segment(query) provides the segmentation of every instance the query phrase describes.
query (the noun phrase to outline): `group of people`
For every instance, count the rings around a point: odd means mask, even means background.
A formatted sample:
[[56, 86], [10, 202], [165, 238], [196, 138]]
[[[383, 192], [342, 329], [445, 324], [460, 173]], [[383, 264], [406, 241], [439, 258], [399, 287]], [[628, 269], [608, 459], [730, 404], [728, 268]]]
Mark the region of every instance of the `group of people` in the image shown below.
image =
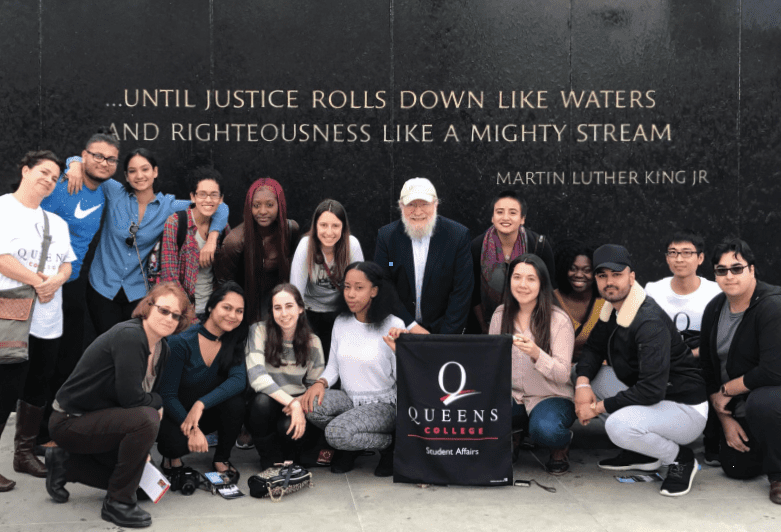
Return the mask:
[[[340, 202], [328, 198], [316, 207], [307, 234], [288, 216], [284, 190], [274, 178], [256, 179], [246, 194], [241, 225], [229, 228], [219, 172], [207, 167], [193, 171], [188, 200], [157, 192], [158, 167], [153, 153], [140, 147], [123, 158], [125, 183], [111, 179], [120, 161], [116, 138], [99, 133], [89, 139], [82, 154], [63, 163], [50, 151], [29, 152], [20, 164], [22, 180], [16, 192], [0, 197], [9, 230], [0, 240], [0, 290], [30, 284], [37, 292], [26, 358], [0, 362], [0, 431], [16, 409], [13, 470], [46, 478], [46, 489], [56, 502], [68, 501], [67, 482], [79, 482], [107, 490], [101, 516], [121, 526], [149, 526], [152, 517], [137, 505], [136, 490], [152, 446], [157, 443], [165, 475], [177, 475], [188, 452], [208, 452], [208, 434], [217, 432], [213, 468], [236, 482], [240, 475], [229, 459], [243, 425], [251, 435], [263, 469], [321, 447], [335, 473], [347, 472], [367, 449], [381, 452], [375, 475], [392, 475], [396, 409], [395, 340], [402, 334], [512, 334], [512, 393], [515, 458], [523, 436], [551, 450], [545, 469], [553, 475], [568, 472], [572, 424], [603, 417], [608, 437], [622, 450], [618, 456], [598, 462], [603, 470], [653, 470], [669, 466], [660, 493], [676, 497], [689, 491], [699, 466], [689, 444], [705, 433], [705, 462], [738, 479], [768, 474], [771, 501], [781, 504], [781, 331], [781, 289], [756, 280], [754, 256], [746, 243], [735, 238], [718, 245], [712, 257], [716, 283], [696, 275], [704, 259], [704, 241], [691, 231], [673, 234], [664, 250], [673, 276], [640, 287], [627, 248], [607, 243], [596, 250], [573, 240], [554, 247], [547, 237], [525, 227], [527, 204], [516, 192], [502, 192], [493, 202], [491, 226], [474, 240], [465, 226], [437, 214], [439, 198], [430, 180], [415, 177], [404, 184], [399, 197], [400, 219], [379, 229], [373, 263], [366, 261]], [[87, 310], [98, 337], [86, 347], [84, 323]], [[12, 490], [14, 482], [0, 476], [0, 491]], [[46, 465], [36, 457], [36, 442], [45, 448]], [[44, 258], [40, 244], [47, 234], [52, 242]]]

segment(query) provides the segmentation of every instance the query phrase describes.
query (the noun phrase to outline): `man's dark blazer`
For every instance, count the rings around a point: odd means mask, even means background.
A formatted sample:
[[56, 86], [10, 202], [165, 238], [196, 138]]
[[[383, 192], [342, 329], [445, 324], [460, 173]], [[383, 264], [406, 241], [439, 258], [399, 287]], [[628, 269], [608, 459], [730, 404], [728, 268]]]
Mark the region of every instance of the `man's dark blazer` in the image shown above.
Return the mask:
[[[446, 334], [461, 333], [465, 326], [469, 311], [474, 281], [472, 271], [472, 260], [470, 250], [470, 234], [466, 227], [445, 217], [438, 216], [434, 232], [431, 237], [425, 269], [421, 295], [422, 319], [418, 324], [431, 333]], [[378, 233], [374, 261], [384, 268], [397, 290], [402, 305], [396, 313], [407, 325], [415, 321], [415, 306], [416, 302], [414, 260], [411, 240], [405, 232], [402, 221], [398, 220], [381, 228]]]

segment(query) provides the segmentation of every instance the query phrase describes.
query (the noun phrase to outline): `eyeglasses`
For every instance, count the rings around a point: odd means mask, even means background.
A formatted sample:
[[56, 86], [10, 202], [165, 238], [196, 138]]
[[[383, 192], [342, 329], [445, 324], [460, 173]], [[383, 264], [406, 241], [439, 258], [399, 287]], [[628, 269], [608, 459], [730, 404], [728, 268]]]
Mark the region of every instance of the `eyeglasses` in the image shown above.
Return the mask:
[[700, 254], [696, 251], [690, 250], [684, 250], [680, 251], [674, 250], [669, 250], [664, 253], [667, 257], [675, 259], [679, 255], [683, 257], [684, 259], [688, 259], [695, 255]]
[[195, 197], [199, 199], [203, 199], [210, 198], [214, 200], [218, 200], [222, 197], [222, 193], [218, 192], [206, 193], [208, 192], [203, 191], [199, 191], [195, 193]]
[[130, 234], [125, 240], [127, 246], [132, 247], [135, 243], [136, 239], [136, 235], [140, 227], [134, 222], [132, 222], [128, 230]]
[[740, 275], [743, 273], [744, 269], [748, 267], [748, 265], [735, 265], [730, 267], [724, 267], [718, 266], [714, 268], [714, 274], [717, 276], [726, 276], [729, 271], [734, 275]]
[[183, 316], [182, 314], [174, 312], [168, 309], [156, 304], [152, 304], [152, 306], [156, 307], [158, 311], [162, 316], [166, 317], [170, 315], [177, 321], [180, 321]]
[[99, 153], [95, 153], [85, 150], [89, 154], [99, 163], [105, 161], [108, 165], [112, 166], [116, 166], [120, 159], [113, 157], [107, 157]]

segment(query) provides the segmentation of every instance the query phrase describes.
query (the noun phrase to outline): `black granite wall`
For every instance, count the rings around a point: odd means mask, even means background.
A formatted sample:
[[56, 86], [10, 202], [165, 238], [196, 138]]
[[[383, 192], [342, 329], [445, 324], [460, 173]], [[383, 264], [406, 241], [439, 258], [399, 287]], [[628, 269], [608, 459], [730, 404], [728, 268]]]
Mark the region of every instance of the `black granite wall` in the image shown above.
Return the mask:
[[531, 203], [527, 225], [557, 241], [573, 238], [625, 244], [634, 253], [641, 282], [667, 275], [662, 253], [665, 235], [682, 226], [702, 232], [710, 246], [727, 234], [738, 234], [750, 242], [759, 258], [759, 275], [781, 284], [779, 161], [781, 104], [781, 0], [494, 0], [284, 1], [254, 0], [0, 1], [0, 192], [8, 192], [17, 178], [15, 163], [28, 148], [49, 148], [64, 156], [80, 152], [87, 137], [100, 125], [114, 126], [125, 151], [142, 144], [158, 154], [162, 190], [184, 194], [187, 171], [200, 164], [213, 164], [227, 178], [226, 199], [237, 224], [246, 187], [259, 176], [274, 176], [285, 186], [291, 216], [306, 227], [316, 203], [329, 196], [346, 204], [354, 231], [371, 257], [377, 228], [397, 217], [394, 205], [405, 179], [423, 174], [435, 183], [442, 199], [440, 213], [461, 221], [476, 235], [490, 224], [490, 198], [503, 188], [517, 188]]

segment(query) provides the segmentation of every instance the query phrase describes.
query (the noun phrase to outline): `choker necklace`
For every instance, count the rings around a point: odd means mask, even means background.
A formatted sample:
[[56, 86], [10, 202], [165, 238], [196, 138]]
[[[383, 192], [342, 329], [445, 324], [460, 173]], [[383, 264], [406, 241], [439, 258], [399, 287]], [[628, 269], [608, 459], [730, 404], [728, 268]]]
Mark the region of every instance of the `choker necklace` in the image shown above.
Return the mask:
[[200, 327], [199, 333], [207, 339], [211, 341], [219, 341], [221, 337], [222, 336], [217, 336], [208, 331], [202, 323]]

